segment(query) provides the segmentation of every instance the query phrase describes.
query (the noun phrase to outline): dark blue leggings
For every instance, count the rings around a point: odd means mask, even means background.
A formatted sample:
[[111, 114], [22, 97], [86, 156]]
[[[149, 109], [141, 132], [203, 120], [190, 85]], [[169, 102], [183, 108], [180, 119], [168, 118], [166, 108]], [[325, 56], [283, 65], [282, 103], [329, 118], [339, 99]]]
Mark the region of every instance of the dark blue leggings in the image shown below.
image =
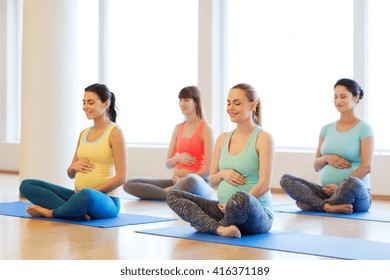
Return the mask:
[[53, 216], [59, 218], [78, 218], [87, 214], [92, 218], [97, 219], [114, 217], [118, 215], [120, 208], [120, 201], [118, 197], [112, 197], [99, 191], [91, 189], [83, 189], [77, 192], [70, 189], [46, 182], [41, 180], [31, 179], [27, 179], [22, 181], [19, 189], [21, 194], [32, 203], [48, 209], [53, 210]]
[[355, 177], [350, 177], [339, 184], [334, 194], [330, 197], [323, 191], [323, 186], [306, 180], [290, 174], [287, 174], [282, 176], [280, 183], [281, 186], [286, 193], [297, 202], [301, 202], [306, 204], [313, 208], [314, 210], [323, 212], [325, 203], [328, 203], [333, 205], [342, 204], [352, 204], [353, 208], [353, 212], [364, 212], [368, 211], [371, 205], [372, 201], [370, 190], [369, 191], [361, 180]]
[[179, 217], [188, 222], [197, 230], [203, 232], [209, 232], [216, 233], [219, 226], [225, 226], [236, 225], [243, 235], [257, 234], [267, 232], [272, 228], [273, 219], [267, 214], [258, 200], [253, 196], [246, 192], [240, 191], [234, 194], [226, 204], [226, 215], [218, 208], [218, 201], [208, 199], [180, 190], [172, 190], [168, 192], [167, 201], [169, 206]]

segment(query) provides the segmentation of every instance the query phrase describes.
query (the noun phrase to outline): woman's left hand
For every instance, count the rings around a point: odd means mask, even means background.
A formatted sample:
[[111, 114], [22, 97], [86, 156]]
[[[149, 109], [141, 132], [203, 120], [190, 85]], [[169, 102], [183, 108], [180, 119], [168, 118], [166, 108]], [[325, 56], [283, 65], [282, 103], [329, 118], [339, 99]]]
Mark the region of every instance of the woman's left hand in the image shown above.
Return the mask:
[[218, 206], [218, 207], [221, 211], [222, 213], [226, 214], [226, 204], [219, 203]]
[[241, 185], [246, 183], [246, 181], [245, 177], [235, 170], [233, 169], [225, 169], [227, 170], [222, 170], [219, 172], [223, 175], [220, 176], [226, 181], [235, 186]]
[[332, 196], [333, 195], [335, 191], [338, 186], [337, 184], [327, 184], [329, 185], [325, 185], [323, 188], [323, 190], [328, 196]]

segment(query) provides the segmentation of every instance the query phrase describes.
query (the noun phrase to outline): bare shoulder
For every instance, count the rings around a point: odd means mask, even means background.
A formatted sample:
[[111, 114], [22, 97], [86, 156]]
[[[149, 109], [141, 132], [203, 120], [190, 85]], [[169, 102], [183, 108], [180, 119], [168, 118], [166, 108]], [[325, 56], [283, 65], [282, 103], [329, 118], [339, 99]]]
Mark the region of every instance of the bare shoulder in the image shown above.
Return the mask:
[[203, 129], [203, 134], [212, 134], [212, 129], [210, 125], [206, 123], [205, 122]]
[[173, 134], [177, 134], [179, 130], [179, 129], [183, 123], [179, 123], [175, 125], [173, 132]]
[[212, 129], [210, 125], [206, 122], [205, 123], [203, 129], [206, 130], [211, 131]]
[[226, 139], [228, 135], [228, 132], [224, 132], [222, 133], [218, 136], [218, 137], [216, 141], [216, 145], [222, 145]]
[[258, 132], [257, 144], [264, 145], [273, 145], [273, 138], [271, 134], [266, 131], [262, 129]]
[[119, 126], [115, 126], [112, 130], [110, 135], [110, 139], [112, 137], [116, 139], [120, 138], [123, 139], [124, 139], [124, 135], [123, 131]]
[[89, 128], [86, 128], [82, 130], [79, 135], [79, 142], [81, 140], [84, 134]]
[[81, 136], [90, 128], [86, 128], [82, 130], [79, 134], [79, 138], [83, 137]]

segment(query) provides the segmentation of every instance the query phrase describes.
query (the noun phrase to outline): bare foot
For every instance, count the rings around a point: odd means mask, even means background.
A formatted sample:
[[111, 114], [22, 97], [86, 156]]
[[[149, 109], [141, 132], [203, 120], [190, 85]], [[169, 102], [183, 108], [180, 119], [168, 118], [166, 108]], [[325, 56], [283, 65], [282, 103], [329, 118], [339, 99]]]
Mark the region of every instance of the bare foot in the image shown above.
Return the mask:
[[237, 226], [233, 225], [226, 227], [222, 226], [218, 227], [217, 232], [217, 234], [221, 236], [232, 237], [239, 238], [241, 237], [241, 233]]
[[52, 212], [54, 211], [37, 205], [27, 206], [26, 209], [27, 213], [34, 217], [43, 217], [52, 218], [53, 216]]
[[306, 211], [310, 211], [314, 209], [309, 205], [301, 202], [296, 202], [297, 207], [298, 207], [302, 210]]
[[324, 210], [325, 212], [336, 213], [340, 213], [351, 214], [353, 211], [353, 206], [350, 204], [344, 204], [332, 205], [328, 203], [327, 202], [324, 206]]
[[91, 216], [88, 214], [86, 214], [82, 216], [82, 219], [88, 221], [92, 220], [91, 219]]

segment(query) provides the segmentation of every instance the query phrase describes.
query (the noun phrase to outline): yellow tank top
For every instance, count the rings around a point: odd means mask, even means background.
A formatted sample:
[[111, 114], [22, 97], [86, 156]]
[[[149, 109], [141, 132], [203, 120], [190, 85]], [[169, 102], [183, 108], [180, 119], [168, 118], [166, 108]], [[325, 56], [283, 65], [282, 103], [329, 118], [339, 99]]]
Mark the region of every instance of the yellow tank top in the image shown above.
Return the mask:
[[[75, 185], [78, 189], [89, 188], [93, 189], [99, 186], [104, 183], [110, 178], [114, 176], [115, 172], [113, 159], [112, 150], [109, 144], [109, 137], [113, 128], [117, 126], [111, 122], [107, 127], [103, 133], [96, 141], [92, 142], [87, 142], [87, 137], [91, 129], [92, 128], [85, 129], [82, 134], [79, 146], [77, 152], [77, 157], [80, 159], [85, 158], [89, 160], [94, 163], [95, 167], [91, 172], [85, 173], [77, 172], [75, 176]], [[113, 193], [110, 193], [111, 196]]]

